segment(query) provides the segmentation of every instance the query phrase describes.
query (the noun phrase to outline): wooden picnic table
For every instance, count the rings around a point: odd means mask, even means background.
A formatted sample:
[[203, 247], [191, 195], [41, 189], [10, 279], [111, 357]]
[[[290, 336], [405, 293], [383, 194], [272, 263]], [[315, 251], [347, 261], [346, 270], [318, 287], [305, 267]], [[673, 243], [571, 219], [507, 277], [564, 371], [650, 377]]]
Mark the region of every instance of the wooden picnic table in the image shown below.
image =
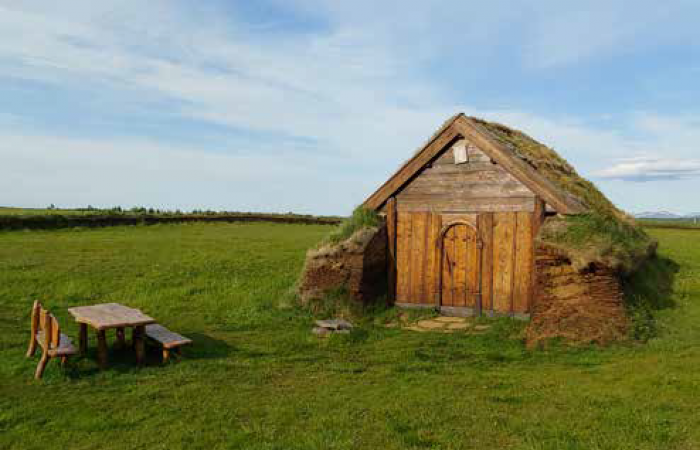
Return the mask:
[[98, 342], [98, 360], [101, 369], [105, 369], [107, 365], [107, 353], [106, 330], [111, 329], [116, 329], [117, 340], [120, 346], [125, 345], [125, 328], [133, 328], [132, 335], [132, 341], [135, 349], [137, 364], [142, 364], [145, 353], [145, 326], [156, 322], [156, 320], [137, 309], [132, 308], [116, 303], [107, 303], [94, 305], [69, 308], [68, 311], [80, 325], [79, 345], [80, 353], [84, 355], [87, 349], [88, 325], [96, 329]]

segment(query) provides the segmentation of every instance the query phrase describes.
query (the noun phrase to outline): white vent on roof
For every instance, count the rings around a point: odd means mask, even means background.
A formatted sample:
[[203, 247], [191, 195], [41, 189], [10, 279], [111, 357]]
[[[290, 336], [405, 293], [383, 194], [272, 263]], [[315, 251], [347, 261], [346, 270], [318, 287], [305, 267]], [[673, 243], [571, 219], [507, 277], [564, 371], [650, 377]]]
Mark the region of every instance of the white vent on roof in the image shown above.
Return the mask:
[[455, 164], [463, 164], [468, 162], [468, 157], [467, 144], [465, 140], [462, 140], [453, 145], [453, 149], [454, 159]]

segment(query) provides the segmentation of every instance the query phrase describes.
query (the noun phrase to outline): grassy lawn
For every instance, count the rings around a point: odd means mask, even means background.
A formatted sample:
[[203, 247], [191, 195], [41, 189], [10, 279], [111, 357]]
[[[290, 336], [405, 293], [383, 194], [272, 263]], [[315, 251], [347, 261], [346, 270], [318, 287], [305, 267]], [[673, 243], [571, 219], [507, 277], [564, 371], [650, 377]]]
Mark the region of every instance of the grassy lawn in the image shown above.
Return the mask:
[[[351, 335], [319, 340], [311, 335], [312, 316], [286, 305], [307, 249], [329, 232], [328, 226], [257, 224], [166, 225], [70, 231], [0, 233], [0, 448], [62, 448], [315, 449], [496, 448], [529, 449], [700, 449], [700, 232], [677, 230], [650, 230], [661, 243], [661, 252], [682, 266], [675, 279], [674, 307], [658, 313], [659, 336], [644, 345], [622, 345], [609, 348], [525, 350], [519, 338], [523, 325], [502, 318], [484, 335], [415, 333], [381, 327], [368, 319]], [[29, 309], [36, 297], [52, 308], [68, 334], [77, 338], [77, 328], [65, 311], [70, 306], [112, 301], [137, 307], [195, 341], [182, 362], [161, 366], [154, 351], [146, 368], [136, 369], [130, 351], [111, 351], [109, 371], [97, 371], [94, 335], [87, 358], [76, 358], [64, 372], [52, 360], [41, 383], [31, 379], [38, 359], [25, 360]]]

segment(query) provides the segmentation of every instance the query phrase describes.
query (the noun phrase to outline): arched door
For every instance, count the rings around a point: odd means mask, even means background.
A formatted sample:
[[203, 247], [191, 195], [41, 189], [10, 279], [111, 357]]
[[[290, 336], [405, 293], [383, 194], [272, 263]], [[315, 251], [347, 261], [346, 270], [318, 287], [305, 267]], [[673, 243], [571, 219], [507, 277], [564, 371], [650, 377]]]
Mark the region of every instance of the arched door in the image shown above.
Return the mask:
[[455, 308], [481, 315], [481, 297], [482, 243], [476, 228], [467, 222], [457, 222], [446, 225], [440, 233], [439, 248], [441, 256], [439, 275], [440, 283], [439, 307], [450, 309]]

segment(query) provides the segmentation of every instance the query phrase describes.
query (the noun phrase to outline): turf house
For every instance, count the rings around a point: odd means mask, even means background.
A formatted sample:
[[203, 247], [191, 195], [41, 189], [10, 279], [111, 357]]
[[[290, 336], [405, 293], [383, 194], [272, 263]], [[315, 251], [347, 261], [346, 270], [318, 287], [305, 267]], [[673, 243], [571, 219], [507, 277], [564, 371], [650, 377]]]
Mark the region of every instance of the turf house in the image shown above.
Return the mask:
[[[399, 308], [435, 308], [443, 314], [505, 316], [530, 320], [527, 339], [532, 343], [555, 337], [604, 343], [624, 337], [628, 324], [624, 301], [623, 280], [655, 253], [655, 243], [623, 212], [614, 206], [592, 183], [579, 176], [573, 167], [551, 149], [522, 133], [502, 125], [459, 114], [448, 120], [427, 142], [361, 205], [340, 233], [321, 247], [310, 251], [299, 289], [303, 299], [319, 298], [330, 289], [343, 286], [354, 299], [367, 303], [383, 297]], [[374, 217], [375, 224], [361, 217]]]

